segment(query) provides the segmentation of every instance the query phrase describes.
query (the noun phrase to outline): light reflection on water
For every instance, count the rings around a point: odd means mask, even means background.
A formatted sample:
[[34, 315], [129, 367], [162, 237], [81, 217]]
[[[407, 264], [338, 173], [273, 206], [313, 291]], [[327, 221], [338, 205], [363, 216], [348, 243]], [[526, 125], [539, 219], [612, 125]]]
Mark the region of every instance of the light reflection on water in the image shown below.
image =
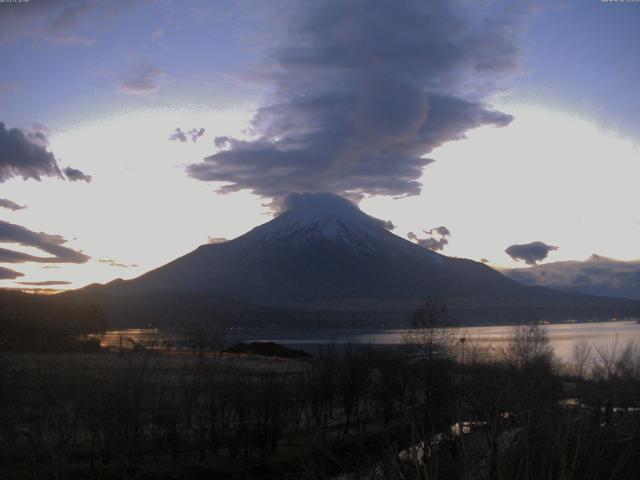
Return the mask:
[[[585, 341], [595, 347], [612, 346], [616, 341], [621, 347], [630, 341], [640, 344], [640, 324], [634, 320], [622, 321], [564, 324], [552, 324], [544, 326], [556, 355], [562, 362], [569, 362], [572, 358], [573, 346], [580, 341]], [[337, 331], [311, 336], [310, 332], [305, 332], [306, 335], [297, 338], [288, 335], [276, 336], [270, 336], [269, 340], [284, 344], [302, 346], [307, 345], [311, 346], [329, 343], [359, 343], [377, 345], [398, 345], [403, 343], [411, 331], [405, 329], [363, 333], [354, 332], [342, 333]], [[477, 345], [480, 350], [488, 350], [494, 347], [499, 347], [509, 340], [513, 332], [513, 327], [507, 326], [483, 326], [473, 327], [454, 328], [451, 335], [452, 339], [466, 337], [470, 343]]]
[[132, 348], [138, 344], [142, 344], [150, 346], [166, 347], [168, 343], [172, 343], [178, 337], [170, 332], [164, 332], [158, 329], [131, 329], [107, 331], [101, 341], [101, 347], [106, 348]]
[[[621, 347], [630, 341], [640, 344], [640, 324], [635, 321], [613, 321], [607, 322], [544, 325], [558, 359], [570, 363], [572, 356], [573, 347], [577, 342], [585, 341], [596, 347], [612, 346], [616, 341]], [[242, 336], [228, 337], [227, 343], [238, 341], [272, 341], [286, 345], [315, 350], [319, 345], [331, 343], [354, 343], [378, 345], [398, 345], [403, 344], [410, 330], [404, 329], [365, 332], [354, 330], [312, 330], [288, 332], [274, 331], [267, 333], [247, 332]], [[102, 342], [103, 347], [120, 347], [120, 338], [129, 338], [138, 343], [153, 343], [159, 347], [179, 344], [179, 337], [173, 333], [152, 329], [132, 329], [107, 332]], [[511, 336], [513, 328], [508, 326], [460, 327], [453, 329], [452, 338], [467, 337], [470, 344], [475, 344], [482, 350], [503, 345]], [[132, 342], [125, 340], [122, 345], [126, 347], [132, 346]]]

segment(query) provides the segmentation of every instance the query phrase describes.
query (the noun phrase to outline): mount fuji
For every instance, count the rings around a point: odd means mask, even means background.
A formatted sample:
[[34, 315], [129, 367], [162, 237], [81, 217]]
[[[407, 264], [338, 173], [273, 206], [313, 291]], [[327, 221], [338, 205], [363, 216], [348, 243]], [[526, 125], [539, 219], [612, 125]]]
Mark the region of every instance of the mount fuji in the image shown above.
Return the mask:
[[159, 292], [222, 300], [243, 305], [295, 308], [310, 311], [407, 312], [428, 295], [445, 298], [462, 319], [473, 318], [481, 310], [485, 320], [520, 312], [538, 316], [564, 310], [567, 317], [575, 316], [576, 309], [592, 312], [603, 311], [607, 315], [620, 311], [621, 303], [609, 299], [557, 292], [542, 288], [524, 286], [481, 263], [465, 259], [447, 257], [408, 241], [386, 230], [384, 222], [366, 214], [350, 201], [337, 195], [324, 193], [291, 194], [284, 199], [281, 213], [277, 217], [239, 237], [222, 243], [203, 245], [188, 254], [132, 280], [117, 280], [106, 285], [86, 287], [83, 292], [113, 297], [149, 295]]

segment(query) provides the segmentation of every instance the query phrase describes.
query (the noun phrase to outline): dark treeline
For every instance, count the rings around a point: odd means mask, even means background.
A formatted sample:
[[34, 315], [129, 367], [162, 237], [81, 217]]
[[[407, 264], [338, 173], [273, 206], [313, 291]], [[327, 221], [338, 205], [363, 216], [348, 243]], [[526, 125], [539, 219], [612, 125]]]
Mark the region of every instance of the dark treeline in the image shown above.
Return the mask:
[[[382, 299], [371, 304], [358, 302], [324, 310], [317, 306], [310, 308], [296, 308], [288, 306], [256, 305], [203, 294], [169, 291], [128, 294], [109, 293], [100, 287], [96, 286], [61, 294], [62, 298], [75, 302], [97, 304], [104, 312], [111, 329], [138, 328], [150, 325], [161, 328], [174, 328], [188, 322], [208, 323], [229, 328], [249, 328], [261, 330], [275, 329], [402, 328], [406, 326], [407, 314], [417, 306], [418, 300], [389, 308]], [[571, 318], [582, 321], [608, 320], [612, 318], [640, 318], [640, 300], [616, 299], [576, 294], [567, 295], [547, 289], [543, 297], [476, 297], [446, 298], [451, 319], [459, 324], [470, 325], [528, 323], [544, 320], [561, 322]], [[529, 287], [538, 291], [540, 287]]]
[[83, 302], [71, 302], [58, 296], [48, 295], [37, 295], [0, 290], [0, 351], [59, 351], [63, 352], [96, 350], [100, 348], [100, 342], [97, 335], [104, 332], [107, 324], [102, 310], [94, 304]]
[[576, 349], [572, 371], [563, 374], [556, 365], [544, 330], [537, 326], [519, 328], [501, 350], [481, 352], [466, 338], [454, 338], [439, 322], [442, 313], [428, 305], [414, 317], [415, 332], [404, 347], [380, 350], [365, 346], [324, 346], [312, 360], [289, 360], [213, 354], [202, 348], [180, 355], [163, 355], [154, 350], [99, 354], [41, 354], [7, 353], [0, 355], [0, 479], [66, 479], [333, 478], [440, 479], [635, 479], [640, 477], [640, 426], [635, 408], [640, 407], [640, 356], [634, 346], [595, 350], [588, 346]]

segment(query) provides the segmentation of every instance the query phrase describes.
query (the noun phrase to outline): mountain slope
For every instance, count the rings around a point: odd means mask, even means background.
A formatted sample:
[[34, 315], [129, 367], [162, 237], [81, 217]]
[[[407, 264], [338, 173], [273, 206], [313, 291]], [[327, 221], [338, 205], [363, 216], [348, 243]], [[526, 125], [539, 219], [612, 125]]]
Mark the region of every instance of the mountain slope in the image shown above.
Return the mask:
[[516, 296], [525, 288], [484, 265], [467, 260], [450, 258], [425, 249], [393, 234], [384, 228], [384, 223], [365, 214], [349, 201], [330, 194], [298, 195], [291, 208], [273, 220], [252, 230], [239, 238], [220, 244], [204, 245], [189, 254], [133, 280], [114, 285], [111, 290], [126, 292], [147, 292], [155, 290], [173, 290], [210, 294], [231, 299], [262, 304], [289, 304], [350, 299], [377, 299], [381, 300], [416, 299], [429, 295], [461, 297], [476, 296]]
[[507, 322], [544, 319], [557, 320], [572, 318], [591, 319], [636, 315], [639, 302], [560, 292], [538, 287], [524, 286], [481, 263], [465, 259], [451, 258], [423, 248], [389, 232], [382, 221], [366, 215], [346, 199], [330, 194], [295, 194], [287, 197], [282, 213], [274, 219], [231, 241], [201, 246], [188, 254], [132, 280], [118, 280], [103, 286], [91, 286], [68, 295], [88, 298], [102, 305], [112, 321], [121, 324], [162, 319], [162, 323], [182, 322], [189, 319], [234, 318], [233, 324], [326, 325], [378, 325], [401, 322], [420, 300], [428, 296], [444, 297], [459, 322]]

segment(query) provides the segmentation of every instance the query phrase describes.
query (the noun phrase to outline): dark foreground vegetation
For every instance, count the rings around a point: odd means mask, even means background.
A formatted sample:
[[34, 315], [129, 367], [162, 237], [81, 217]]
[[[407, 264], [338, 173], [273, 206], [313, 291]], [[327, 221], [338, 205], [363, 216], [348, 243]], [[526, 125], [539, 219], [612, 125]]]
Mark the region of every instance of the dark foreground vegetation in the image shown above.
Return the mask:
[[248, 354], [259, 355], [268, 357], [291, 358], [311, 358], [310, 354], [303, 350], [292, 349], [273, 342], [252, 342], [248, 343], [240, 342], [226, 349], [222, 353]]
[[314, 358], [292, 359], [214, 352], [204, 348], [171, 353], [150, 349], [95, 353], [61, 353], [5, 352], [0, 354], [0, 479], [217, 479], [290, 478], [313, 479], [640, 479], [640, 354], [634, 345], [596, 350], [586, 344], [576, 347], [574, 364], [561, 370], [555, 363], [544, 330], [537, 326], [519, 328], [503, 348], [492, 352], [480, 351], [465, 338], [455, 338], [439, 323], [445, 311], [428, 304], [413, 317], [416, 331], [404, 347], [379, 350], [366, 346], [321, 347]]

